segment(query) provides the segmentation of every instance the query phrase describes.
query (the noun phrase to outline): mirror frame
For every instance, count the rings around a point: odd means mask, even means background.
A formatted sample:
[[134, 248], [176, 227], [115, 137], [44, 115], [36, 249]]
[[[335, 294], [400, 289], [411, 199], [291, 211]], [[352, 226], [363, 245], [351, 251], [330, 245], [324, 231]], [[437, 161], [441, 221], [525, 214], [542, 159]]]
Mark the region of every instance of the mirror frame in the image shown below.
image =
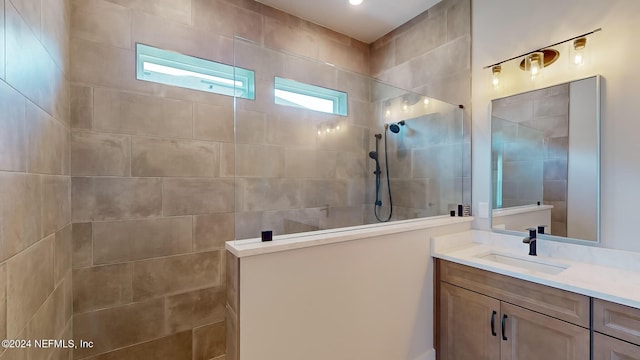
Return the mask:
[[[490, 150], [493, 149], [493, 135], [491, 131], [493, 124], [493, 101], [499, 100], [514, 96], [570, 83], [577, 81], [595, 78], [596, 82], [596, 96], [597, 100], [595, 105], [596, 111], [597, 161], [597, 180], [596, 178], [597, 189], [596, 194], [597, 232], [595, 241], [591, 240], [579, 239], [547, 234], [540, 235], [538, 238], [548, 240], [592, 246], [600, 246], [601, 242], [601, 180], [602, 138], [601, 134], [602, 132], [602, 93], [601, 89], [602, 77], [600, 74], [572, 80], [543, 87], [491, 99], [489, 104]], [[489, 211], [489, 219], [490, 229], [492, 232], [519, 236], [527, 236], [526, 232], [522, 231], [498, 229], [493, 227], [493, 181], [490, 177], [489, 185], [489, 199], [488, 203]]]

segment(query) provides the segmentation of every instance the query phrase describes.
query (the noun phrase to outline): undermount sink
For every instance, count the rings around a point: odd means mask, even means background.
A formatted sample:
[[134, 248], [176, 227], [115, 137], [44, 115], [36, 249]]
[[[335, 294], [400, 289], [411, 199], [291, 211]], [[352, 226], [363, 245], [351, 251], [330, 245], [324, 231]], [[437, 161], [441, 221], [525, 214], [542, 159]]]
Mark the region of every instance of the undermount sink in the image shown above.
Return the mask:
[[520, 256], [495, 252], [491, 252], [487, 254], [478, 255], [477, 257], [481, 259], [526, 270], [534, 272], [538, 272], [548, 274], [558, 274], [571, 266], [546, 259], [542, 259], [532, 256]]

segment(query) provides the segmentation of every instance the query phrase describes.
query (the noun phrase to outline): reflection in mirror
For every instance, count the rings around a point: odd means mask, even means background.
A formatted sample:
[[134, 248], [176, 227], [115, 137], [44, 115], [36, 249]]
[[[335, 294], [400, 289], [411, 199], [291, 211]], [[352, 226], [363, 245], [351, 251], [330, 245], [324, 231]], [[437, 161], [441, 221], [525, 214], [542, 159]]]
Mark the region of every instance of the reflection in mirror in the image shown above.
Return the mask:
[[543, 226], [546, 235], [599, 242], [599, 76], [585, 79], [499, 99], [492, 101], [491, 133], [492, 137], [492, 224], [494, 229], [524, 231], [528, 228]]

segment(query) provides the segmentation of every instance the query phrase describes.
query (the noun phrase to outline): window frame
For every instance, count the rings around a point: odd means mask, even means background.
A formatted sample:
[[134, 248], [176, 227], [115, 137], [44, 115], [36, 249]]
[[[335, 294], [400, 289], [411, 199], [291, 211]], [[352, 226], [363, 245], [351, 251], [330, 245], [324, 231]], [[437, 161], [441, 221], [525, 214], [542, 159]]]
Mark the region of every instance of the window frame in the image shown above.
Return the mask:
[[[348, 116], [348, 93], [342, 91], [305, 83], [289, 79], [276, 76], [274, 79], [274, 103], [279, 105], [295, 107], [330, 114], [344, 116]], [[332, 112], [328, 112], [312, 109], [301, 105], [288, 102], [282, 100], [278, 101], [279, 98], [276, 95], [276, 90], [279, 90], [302, 95], [330, 101], [333, 103], [333, 108]]]
[[[192, 56], [169, 50], [159, 48], [136, 42], [136, 80], [151, 82], [223, 95], [255, 100], [255, 71]], [[185, 74], [177, 75], [159, 71], [150, 70], [155, 76], [151, 78], [152, 74], [147, 74], [149, 70], [145, 70], [144, 63], [154, 64], [161, 67], [166, 67], [175, 72]], [[188, 76], [187, 72], [197, 74], [192, 78], [200, 78], [200, 82], [205, 85], [200, 87], [191, 85], [180, 76]], [[218, 82], [212, 78], [219, 78], [231, 83]], [[198, 83], [191, 78], [191, 83]]]

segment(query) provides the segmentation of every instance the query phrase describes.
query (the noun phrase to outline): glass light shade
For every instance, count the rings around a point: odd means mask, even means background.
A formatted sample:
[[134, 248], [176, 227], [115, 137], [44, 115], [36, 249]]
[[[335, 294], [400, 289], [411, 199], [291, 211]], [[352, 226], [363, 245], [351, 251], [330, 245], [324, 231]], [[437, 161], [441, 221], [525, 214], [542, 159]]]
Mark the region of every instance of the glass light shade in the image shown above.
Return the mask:
[[544, 67], [544, 54], [541, 52], [537, 52], [529, 55], [525, 58], [525, 71], [529, 71], [531, 75], [531, 79], [535, 79], [539, 77]]
[[573, 50], [572, 55], [571, 57], [574, 64], [578, 66], [583, 65], [585, 62], [585, 49], [587, 40], [585, 37], [574, 40], [573, 45]]
[[492, 68], [492, 84], [494, 88], [499, 88], [501, 84], [501, 66], [499, 65], [497, 65]]

